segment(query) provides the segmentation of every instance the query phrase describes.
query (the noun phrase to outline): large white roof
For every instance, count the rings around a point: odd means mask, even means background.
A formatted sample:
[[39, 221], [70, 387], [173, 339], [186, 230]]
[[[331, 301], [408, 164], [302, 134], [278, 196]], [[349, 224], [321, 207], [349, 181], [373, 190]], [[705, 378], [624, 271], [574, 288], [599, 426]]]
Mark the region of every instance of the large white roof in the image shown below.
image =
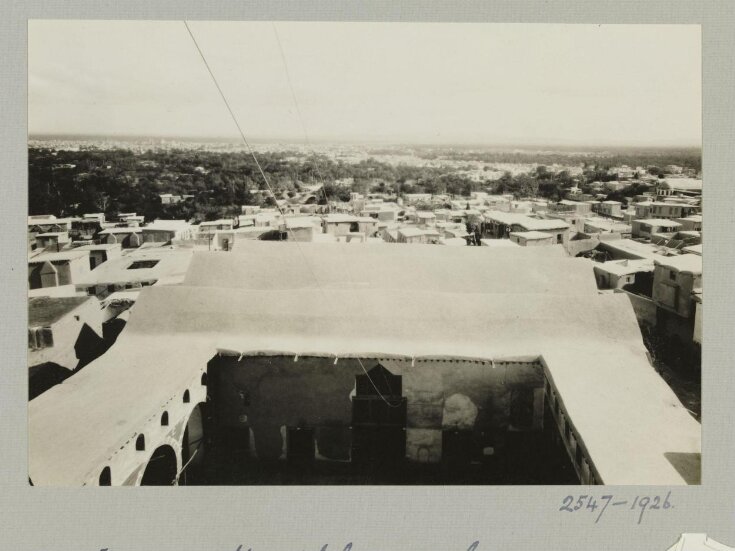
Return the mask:
[[[684, 484], [668, 454], [697, 454], [700, 450], [700, 427], [648, 362], [632, 306], [624, 294], [600, 295], [581, 282], [584, 276], [594, 286], [590, 263], [529, 253], [525, 248], [495, 250], [478, 247], [356, 247], [300, 244], [300, 252], [286, 243], [253, 243], [248, 253], [196, 253], [184, 286], [148, 287], [141, 292], [125, 332], [103, 357], [29, 403], [30, 475], [36, 485], [74, 485], [97, 475], [100, 468], [166, 401], [183, 390], [219, 350], [283, 355], [440, 357], [497, 359], [539, 355], [602, 478], [608, 484]], [[298, 261], [303, 269], [292, 269]]]

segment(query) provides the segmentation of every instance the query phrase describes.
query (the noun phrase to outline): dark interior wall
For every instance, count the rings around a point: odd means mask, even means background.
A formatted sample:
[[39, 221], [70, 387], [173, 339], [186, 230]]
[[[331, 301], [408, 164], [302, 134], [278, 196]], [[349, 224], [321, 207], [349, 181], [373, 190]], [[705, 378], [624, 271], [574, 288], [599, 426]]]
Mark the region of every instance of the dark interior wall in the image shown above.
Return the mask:
[[[351, 442], [350, 427], [352, 416], [351, 394], [355, 388], [355, 376], [365, 373], [356, 359], [342, 358], [335, 366], [333, 357], [300, 357], [295, 362], [293, 356], [257, 356], [245, 357], [223, 356], [214, 358], [209, 365], [210, 391], [215, 403], [217, 424], [228, 429], [251, 431], [254, 450], [259, 458], [281, 458], [285, 448], [283, 427], [307, 426], [314, 428], [319, 455], [331, 459], [348, 459]], [[459, 428], [465, 430], [502, 432], [508, 428], [511, 390], [515, 388], [542, 388], [544, 379], [540, 365], [535, 362], [489, 362], [458, 360], [417, 360], [412, 367], [411, 359], [362, 359], [362, 364], [367, 371], [380, 363], [395, 375], [402, 375], [404, 395], [408, 401], [407, 427], [440, 431], [444, 428]]]

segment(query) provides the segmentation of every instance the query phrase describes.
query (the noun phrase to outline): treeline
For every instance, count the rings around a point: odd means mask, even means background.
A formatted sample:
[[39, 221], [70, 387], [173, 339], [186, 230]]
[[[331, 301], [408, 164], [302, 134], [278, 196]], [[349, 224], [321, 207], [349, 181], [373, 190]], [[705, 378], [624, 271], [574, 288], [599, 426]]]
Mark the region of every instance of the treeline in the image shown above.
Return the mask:
[[[121, 212], [135, 212], [151, 219], [162, 217], [207, 220], [238, 213], [241, 205], [269, 202], [266, 194], [253, 194], [251, 190], [265, 190], [269, 188], [280, 198], [284, 192], [292, 195], [302, 190], [304, 185], [322, 183], [330, 200], [348, 201], [350, 191], [365, 193], [374, 190], [389, 193], [423, 192], [465, 194], [480, 188], [480, 184], [455, 174], [446, 174], [449, 169], [404, 165], [394, 166], [371, 158], [357, 163], [347, 163], [316, 155], [305, 156], [294, 152], [268, 152], [258, 154], [259, 169], [249, 154], [242, 152], [214, 152], [199, 150], [154, 150], [136, 153], [126, 149], [72, 151], [29, 148], [29, 213], [71, 216], [94, 212], [113, 214]], [[192, 195], [191, 200], [173, 205], [161, 205], [159, 194]], [[265, 173], [268, 183], [261, 177], [260, 168]]]
[[[405, 164], [392, 165], [370, 158], [357, 163], [349, 163], [322, 155], [306, 155], [296, 152], [267, 152], [258, 154], [259, 167], [246, 152], [215, 152], [203, 150], [154, 150], [135, 152], [125, 149], [102, 150], [89, 148], [78, 151], [29, 148], [29, 213], [72, 216], [95, 212], [111, 215], [121, 212], [135, 212], [148, 218], [177, 218], [197, 221], [210, 220], [239, 213], [241, 204], [274, 204], [273, 197], [251, 191], [271, 189], [277, 197], [294, 197], [308, 184], [322, 183], [329, 200], [348, 201], [351, 190], [359, 193], [378, 192], [399, 196], [408, 193], [446, 194], [467, 197], [474, 191], [490, 191], [496, 193], [511, 193], [518, 197], [543, 197], [559, 201], [573, 184], [584, 189], [589, 182], [615, 180], [616, 176], [608, 172], [608, 159], [588, 158], [582, 176], [571, 176], [566, 170], [552, 171], [541, 165], [528, 173], [513, 176], [509, 173], [494, 181], [470, 178], [464, 170], [455, 166], [420, 166]], [[192, 196], [186, 201], [171, 205], [161, 204], [160, 193]], [[686, 157], [660, 157], [660, 164], [696, 165]], [[645, 164], [642, 158], [635, 160], [625, 159], [630, 167]], [[521, 161], [538, 163], [540, 158], [525, 158]], [[649, 172], [660, 170], [656, 164]], [[267, 184], [260, 172], [261, 168], [267, 179]], [[469, 160], [479, 160], [474, 155]]]
[[664, 167], [668, 165], [677, 165], [701, 172], [701, 150], [697, 148], [629, 149], [615, 149], [592, 152], [556, 151], [552, 152], [538, 151], [491, 151], [468, 149], [440, 148], [419, 149], [416, 153], [418, 157], [430, 160], [467, 161], [478, 161], [488, 163], [535, 164], [548, 165], [577, 165], [585, 168], [596, 166], [605, 169], [625, 165], [632, 167], [641, 166], [645, 168], [652, 167]]

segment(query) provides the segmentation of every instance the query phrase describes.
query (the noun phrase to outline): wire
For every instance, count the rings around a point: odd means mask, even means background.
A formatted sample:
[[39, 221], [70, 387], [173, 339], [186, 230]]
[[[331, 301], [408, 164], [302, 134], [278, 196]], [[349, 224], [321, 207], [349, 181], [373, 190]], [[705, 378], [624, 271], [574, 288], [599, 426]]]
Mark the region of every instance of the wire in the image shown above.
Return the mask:
[[[279, 206], [271, 185], [244, 133], [230, 105], [192, 31], [185, 19], [183, 22], [197, 50], [229, 113], [240, 135], [259, 171], [270, 193], [276, 204], [276, 207], [284, 221], [286, 220], [283, 210]], [[291, 230], [294, 240], [298, 249], [311, 273], [317, 287], [323, 295], [327, 296], [308, 260]], [[384, 402], [390, 407], [399, 408], [401, 404], [392, 404], [380, 391], [370, 376], [359, 357], [357, 359], [362, 369], [373, 387]], [[308, 134], [302, 120], [302, 126], [308, 140]], [[297, 105], [293, 88], [291, 87], [292, 94]], [[286, 223], [287, 232], [289, 228]], [[290, 86], [290, 77], [288, 77], [289, 83]], [[300, 110], [297, 110], [300, 117]], [[285, 55], [283, 58], [285, 64]], [[281, 47], [282, 56], [283, 51]]]
[[318, 177], [322, 183], [321, 189], [324, 195], [328, 212], [332, 212], [324, 185], [325, 180], [321, 173], [317, 162], [318, 156], [314, 150], [306, 127], [292, 82], [287, 61], [280, 37], [275, 22], [271, 22], [283, 64], [287, 80], [296, 111], [304, 137], [307, 146], [311, 151], [314, 157], [314, 166]]
[[[305, 125], [299, 104], [292, 81], [287, 61], [280, 37], [275, 22], [271, 22], [274, 33], [284, 67], [287, 80], [295, 108], [307, 147], [311, 152], [315, 159], [314, 164], [317, 174], [322, 183], [322, 189], [327, 205], [328, 212], [331, 212], [330, 202], [323, 184], [325, 180], [321, 174], [316, 160], [318, 156], [314, 150], [310, 140], [306, 125]], [[357, 361], [379, 396], [391, 407], [401, 407], [400, 401], [397, 405], [391, 404], [383, 395], [373, 381], [363, 364], [361, 359], [357, 357]], [[347, 266], [347, 274], [353, 286], [355, 282], [348, 264]]]

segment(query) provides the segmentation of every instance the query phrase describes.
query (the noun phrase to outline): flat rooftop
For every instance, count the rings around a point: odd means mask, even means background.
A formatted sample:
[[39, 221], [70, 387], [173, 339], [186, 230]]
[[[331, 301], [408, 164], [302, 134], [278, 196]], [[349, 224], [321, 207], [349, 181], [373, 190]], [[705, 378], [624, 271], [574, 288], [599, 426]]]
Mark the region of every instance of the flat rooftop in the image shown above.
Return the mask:
[[94, 299], [91, 297], [33, 297], [28, 300], [28, 327], [48, 326], [54, 323], [83, 304]]
[[[523, 247], [492, 249], [477, 247], [355, 247], [321, 244], [300, 244], [302, 257], [293, 244], [252, 242], [243, 245], [243, 253], [196, 253], [182, 286], [148, 287], [141, 291], [127, 327], [111, 350], [66, 382], [56, 386], [29, 403], [29, 444], [30, 476], [36, 485], [78, 485], [99, 475], [99, 470], [167, 401], [200, 376], [208, 361], [222, 349], [245, 355], [312, 355], [328, 357], [370, 357], [499, 359], [519, 356], [540, 358], [604, 484], [684, 484], [687, 480], [670, 459], [673, 454], [698, 454], [701, 449], [701, 428], [649, 363], [633, 308], [625, 294], [598, 295], [589, 259], [564, 258]], [[167, 358], [151, 369], [151, 357]], [[301, 269], [294, 269], [294, 258], [301, 258]]]

